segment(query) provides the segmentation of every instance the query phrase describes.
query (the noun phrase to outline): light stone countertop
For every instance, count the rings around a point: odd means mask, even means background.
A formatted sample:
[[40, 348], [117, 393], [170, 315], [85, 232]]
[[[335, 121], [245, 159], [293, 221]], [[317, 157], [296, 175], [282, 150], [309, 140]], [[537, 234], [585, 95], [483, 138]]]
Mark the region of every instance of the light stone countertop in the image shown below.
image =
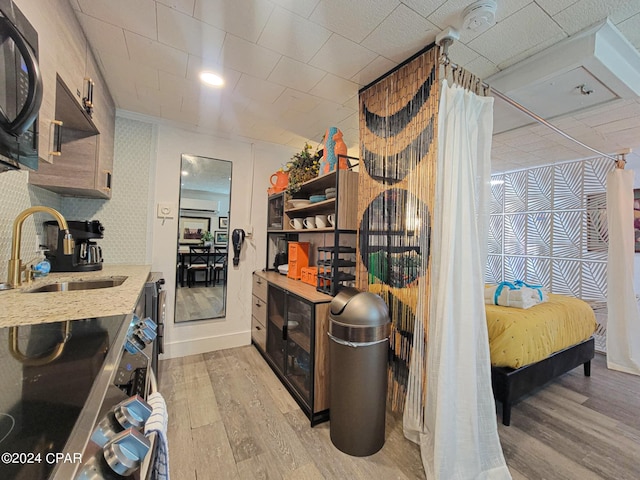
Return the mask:
[[[150, 271], [150, 265], [104, 265], [102, 270], [91, 272], [80, 272], [52, 273], [27, 285], [26, 283], [18, 289], [0, 291], [0, 327], [21, 326], [87, 318], [127, 314], [132, 312]], [[98, 289], [55, 292], [26, 293], [24, 292], [45, 284], [68, 281], [101, 279], [126, 275], [126, 280], [119, 286]]]

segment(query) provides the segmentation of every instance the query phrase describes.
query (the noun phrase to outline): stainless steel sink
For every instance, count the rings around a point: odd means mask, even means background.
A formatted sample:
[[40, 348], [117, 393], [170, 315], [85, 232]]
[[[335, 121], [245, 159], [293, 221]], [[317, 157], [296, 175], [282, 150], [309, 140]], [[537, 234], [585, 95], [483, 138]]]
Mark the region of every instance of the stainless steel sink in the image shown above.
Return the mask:
[[71, 281], [51, 283], [27, 290], [23, 293], [61, 292], [64, 291], [70, 291], [87, 290], [109, 288], [121, 285], [128, 277], [126, 276], [113, 276], [115, 277], [100, 278], [84, 280]]

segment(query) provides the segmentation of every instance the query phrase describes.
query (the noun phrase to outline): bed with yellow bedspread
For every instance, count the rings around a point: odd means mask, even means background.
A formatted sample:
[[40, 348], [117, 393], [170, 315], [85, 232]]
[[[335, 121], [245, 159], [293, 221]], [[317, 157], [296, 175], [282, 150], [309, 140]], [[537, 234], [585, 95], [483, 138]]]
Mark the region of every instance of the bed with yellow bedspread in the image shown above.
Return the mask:
[[549, 294], [549, 300], [527, 309], [490, 305], [486, 305], [486, 318], [490, 342], [492, 387], [495, 399], [502, 404], [502, 423], [509, 426], [512, 405], [556, 378], [583, 364], [585, 376], [590, 376], [590, 363], [595, 355], [593, 334], [596, 328], [595, 314], [587, 303], [579, 299], [560, 295]]
[[493, 305], [486, 305], [486, 317], [490, 344], [491, 366], [518, 368], [544, 359], [556, 352], [581, 342], [591, 337], [597, 326], [594, 312], [586, 302], [577, 298], [554, 294], [549, 294], [549, 300], [527, 309], [523, 309]]

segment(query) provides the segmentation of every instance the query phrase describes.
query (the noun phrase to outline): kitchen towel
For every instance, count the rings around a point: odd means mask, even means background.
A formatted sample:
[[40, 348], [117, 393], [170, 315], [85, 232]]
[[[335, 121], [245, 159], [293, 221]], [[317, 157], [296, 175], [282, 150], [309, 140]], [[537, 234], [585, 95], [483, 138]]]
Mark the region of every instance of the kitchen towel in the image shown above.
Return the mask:
[[154, 480], [169, 480], [169, 456], [167, 436], [168, 415], [165, 401], [162, 395], [158, 392], [154, 392], [148, 396], [147, 401], [152, 408], [152, 413], [145, 425], [144, 430], [145, 436], [149, 436], [152, 432], [156, 432], [156, 455], [151, 478]]

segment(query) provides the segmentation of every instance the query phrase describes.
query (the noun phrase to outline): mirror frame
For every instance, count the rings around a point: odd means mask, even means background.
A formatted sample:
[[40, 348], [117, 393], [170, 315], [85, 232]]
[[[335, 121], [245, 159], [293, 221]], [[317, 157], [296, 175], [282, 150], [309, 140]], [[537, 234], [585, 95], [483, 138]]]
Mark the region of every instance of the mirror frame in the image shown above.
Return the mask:
[[[226, 317], [228, 288], [227, 289], [229, 256], [230, 250], [228, 241], [224, 242], [225, 237], [229, 239], [229, 225], [233, 166], [233, 162], [216, 158], [183, 153], [181, 157], [178, 218], [176, 236], [176, 277], [174, 311], [174, 324], [184, 324], [196, 321], [217, 320]], [[183, 301], [179, 290], [188, 288], [184, 280], [187, 273], [185, 266], [185, 252], [180, 251], [181, 247], [185, 247], [203, 245], [202, 241], [181, 243], [182, 236], [180, 231], [184, 224], [184, 219], [192, 219], [201, 228], [208, 224], [208, 230], [213, 236], [211, 243], [211, 249], [224, 249], [224, 271], [222, 287], [222, 306], [218, 313], [211, 316], [205, 314], [191, 318], [178, 319], [179, 303]], [[218, 194], [226, 197], [229, 207], [227, 211], [213, 209], [185, 208], [183, 195], [186, 190], [194, 190], [184, 186], [185, 171], [197, 178], [199, 183], [207, 173], [206, 169], [200, 169], [193, 171], [194, 162], [216, 162], [219, 166], [224, 168], [224, 173], [212, 178], [219, 179], [228, 189], [228, 193]], [[206, 288], [218, 288], [214, 285]], [[201, 294], [193, 289], [194, 294]]]

